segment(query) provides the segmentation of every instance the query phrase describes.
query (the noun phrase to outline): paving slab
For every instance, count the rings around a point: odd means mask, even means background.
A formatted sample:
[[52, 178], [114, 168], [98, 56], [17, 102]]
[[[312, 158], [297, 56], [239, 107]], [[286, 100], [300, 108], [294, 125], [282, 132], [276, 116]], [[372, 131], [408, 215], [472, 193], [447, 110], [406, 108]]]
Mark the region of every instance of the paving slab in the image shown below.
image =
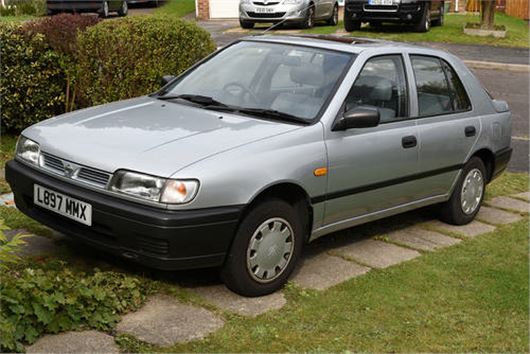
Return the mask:
[[371, 239], [368, 239], [359, 241], [337, 248], [332, 252], [354, 260], [371, 267], [378, 268], [385, 268], [420, 256], [421, 254], [417, 251], [380, 241]]
[[417, 227], [410, 227], [399, 230], [389, 233], [387, 236], [389, 240], [416, 249], [426, 251], [433, 251], [437, 249], [451, 246], [460, 242], [461, 240], [441, 234], [437, 232], [427, 230]]
[[530, 192], [524, 192], [520, 193], [513, 196], [521, 199], [526, 199], [524, 200], [530, 201]]
[[8, 193], [6, 194], [0, 195], [0, 205], [3, 206], [12, 207], [14, 208], [15, 206], [14, 197], [13, 193]]
[[474, 221], [466, 225], [459, 225], [461, 226], [447, 224], [437, 220], [425, 224], [426, 226], [434, 228], [443, 232], [448, 232], [458, 234], [470, 238], [475, 237], [479, 235], [491, 232], [495, 230], [495, 227], [478, 221]]
[[303, 288], [320, 290], [324, 290], [355, 277], [362, 275], [368, 272], [370, 268], [348, 261], [336, 256], [329, 255], [325, 253], [318, 253], [320, 254], [309, 255], [303, 260], [291, 279], [295, 284]]
[[500, 225], [512, 223], [518, 221], [522, 219], [522, 215], [512, 213], [498, 209], [485, 206], [482, 206], [478, 214], [477, 213], [477, 218], [480, 220], [491, 224]]
[[525, 213], [529, 213], [530, 209], [530, 203], [526, 202], [516, 199], [508, 197], [497, 197], [487, 202], [490, 205], [499, 208], [512, 210]]
[[203, 298], [207, 301], [222, 309], [239, 314], [243, 316], [254, 317], [269, 311], [280, 309], [287, 303], [284, 295], [282, 292], [278, 291], [272, 294], [265, 296], [249, 298], [238, 295], [228, 289], [223, 285], [216, 285], [214, 286], [210, 286], [195, 288], [194, 290]]
[[107, 334], [92, 330], [87, 331], [75, 332], [67, 332], [54, 335], [47, 335], [41, 338], [31, 346], [26, 347], [26, 352], [29, 353], [119, 353], [119, 348], [116, 344], [113, 337]]
[[205, 309], [177, 302], [174, 298], [166, 295], [155, 295], [149, 299], [147, 303], [138, 311], [125, 315], [122, 320], [117, 326], [117, 333], [123, 333], [131, 335], [145, 342], [164, 347], [179, 343], [186, 342], [203, 338], [222, 327], [224, 322], [211, 312]]

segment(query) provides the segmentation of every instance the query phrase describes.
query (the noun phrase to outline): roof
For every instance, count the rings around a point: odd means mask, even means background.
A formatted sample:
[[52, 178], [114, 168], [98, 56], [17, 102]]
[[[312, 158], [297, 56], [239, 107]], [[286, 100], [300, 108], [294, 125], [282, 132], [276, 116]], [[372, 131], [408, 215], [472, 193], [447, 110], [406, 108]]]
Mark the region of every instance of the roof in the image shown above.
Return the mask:
[[392, 41], [369, 38], [346, 37], [330, 35], [290, 35], [286, 36], [272, 35], [257, 35], [241, 38], [244, 40], [253, 40], [273, 42], [288, 44], [310, 46], [320, 48], [349, 52], [357, 54], [365, 50], [372, 49], [379, 49], [387, 47], [394, 49], [397, 47], [404, 48], [420, 48], [427, 49], [416, 45]]

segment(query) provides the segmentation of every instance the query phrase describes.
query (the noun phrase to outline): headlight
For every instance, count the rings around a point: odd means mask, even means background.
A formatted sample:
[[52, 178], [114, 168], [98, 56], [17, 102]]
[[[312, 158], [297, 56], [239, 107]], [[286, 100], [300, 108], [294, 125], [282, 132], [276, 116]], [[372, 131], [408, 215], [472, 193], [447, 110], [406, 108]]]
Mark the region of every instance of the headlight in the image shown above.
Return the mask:
[[24, 160], [25, 161], [35, 165], [39, 165], [40, 148], [39, 144], [32, 140], [28, 139], [21, 135], [16, 146], [16, 156]]
[[195, 180], [180, 180], [166, 179], [138, 173], [125, 171], [118, 171], [113, 178], [110, 188], [113, 191], [157, 202], [172, 204], [180, 204], [189, 202], [194, 198], [198, 190], [199, 183]]
[[241, 4], [250, 4], [251, 2], [251, 0], [241, 0]]

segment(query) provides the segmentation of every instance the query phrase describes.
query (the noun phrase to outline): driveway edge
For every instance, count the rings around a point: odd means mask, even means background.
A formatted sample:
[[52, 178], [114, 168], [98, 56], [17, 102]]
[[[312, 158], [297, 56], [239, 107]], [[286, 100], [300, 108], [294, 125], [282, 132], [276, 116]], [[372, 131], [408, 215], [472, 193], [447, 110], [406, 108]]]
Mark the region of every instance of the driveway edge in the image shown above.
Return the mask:
[[502, 70], [516, 72], [523, 72], [530, 73], [530, 65], [516, 64], [504, 63], [484, 61], [464, 60], [464, 62], [468, 67], [476, 69], [489, 69]]

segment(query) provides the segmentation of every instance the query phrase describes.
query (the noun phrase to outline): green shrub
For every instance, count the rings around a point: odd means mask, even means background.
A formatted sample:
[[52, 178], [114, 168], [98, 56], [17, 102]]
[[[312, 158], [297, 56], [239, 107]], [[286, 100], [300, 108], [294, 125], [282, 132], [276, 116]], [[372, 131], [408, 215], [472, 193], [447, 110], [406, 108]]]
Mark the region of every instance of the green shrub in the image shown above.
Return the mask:
[[61, 68], [59, 54], [50, 48], [43, 35], [39, 34], [29, 35], [24, 35], [21, 25], [2, 23], [0, 27], [0, 70], [1, 74], [0, 78], [1, 120], [2, 127], [12, 130], [21, 130], [30, 125], [63, 112], [65, 93], [65, 76]]
[[6, 0], [6, 8], [9, 8], [10, 11], [12, 11], [11, 16], [31, 15], [36, 16], [42, 16], [46, 14], [46, 0]]
[[207, 32], [194, 23], [167, 16], [138, 16], [112, 21], [104, 21], [88, 29], [79, 35], [78, 46], [79, 80], [81, 98], [83, 105], [93, 105], [143, 95], [159, 89], [159, 81], [162, 76], [168, 74], [177, 75], [196, 62], [215, 50], [215, 45]]
[[4, 221], [0, 219], [0, 271], [3, 271], [7, 269], [9, 265], [17, 264], [20, 260], [20, 258], [17, 254], [17, 252], [25, 243], [24, 239], [28, 237], [28, 235], [20, 234], [15, 234], [12, 238], [8, 239], [4, 232], [9, 229], [9, 228], [4, 225]]
[[83, 327], [93, 328], [99, 330], [108, 330], [114, 326], [122, 313], [138, 308], [144, 301], [147, 294], [151, 292], [150, 283], [125, 274], [107, 271], [97, 271], [93, 274], [75, 273], [70, 270], [62, 262], [57, 266], [48, 266], [44, 269], [26, 268], [20, 271], [12, 270], [4, 275], [0, 284], [0, 351], [23, 351], [23, 343], [33, 343], [41, 334], [73, 330]]

